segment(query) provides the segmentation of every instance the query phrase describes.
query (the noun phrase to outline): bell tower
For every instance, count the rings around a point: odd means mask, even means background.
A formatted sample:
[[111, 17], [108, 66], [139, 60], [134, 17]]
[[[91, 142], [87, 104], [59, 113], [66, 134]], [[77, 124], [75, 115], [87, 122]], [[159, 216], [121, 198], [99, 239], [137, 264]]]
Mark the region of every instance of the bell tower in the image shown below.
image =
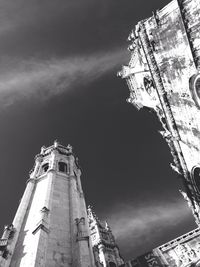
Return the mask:
[[42, 147], [40, 153], [35, 158], [35, 164], [33, 169], [27, 182], [26, 188], [13, 221], [11, 225], [5, 227], [3, 235], [0, 241], [0, 267], [53, 267], [57, 266], [62, 267], [93, 267], [94, 263], [92, 249], [89, 238], [89, 230], [86, 207], [80, 179], [81, 172], [75, 156], [70, 145], [66, 147], [55, 141], [53, 146], [47, 147]]
[[123, 266], [124, 262], [120, 254], [119, 249], [115, 241], [115, 239], [110, 228], [107, 223], [103, 224], [102, 223], [97, 217], [90, 206], [89, 205], [88, 212], [88, 216], [90, 231], [91, 240], [92, 244], [95, 261], [96, 266], [101, 267], [116, 267]]

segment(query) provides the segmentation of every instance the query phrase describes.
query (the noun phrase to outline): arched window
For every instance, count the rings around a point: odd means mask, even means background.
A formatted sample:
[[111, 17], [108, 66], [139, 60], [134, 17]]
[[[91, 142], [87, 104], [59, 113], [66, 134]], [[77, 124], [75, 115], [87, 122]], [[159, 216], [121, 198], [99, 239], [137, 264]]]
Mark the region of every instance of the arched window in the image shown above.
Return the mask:
[[200, 193], [200, 166], [197, 166], [193, 168], [192, 173], [192, 177], [195, 185], [198, 192]]
[[109, 267], [117, 267], [115, 263], [113, 262], [109, 262]]
[[189, 81], [189, 86], [192, 96], [192, 97], [198, 108], [200, 108], [200, 74], [196, 74], [192, 76]]
[[59, 172], [62, 172], [67, 173], [67, 164], [63, 162], [59, 162], [58, 165]]
[[146, 92], [150, 95], [151, 95], [153, 90], [154, 90], [154, 86], [153, 81], [149, 76], [145, 76], [143, 79], [144, 89], [145, 87]]
[[49, 165], [50, 164], [46, 163], [42, 165], [42, 173], [48, 172], [46, 171], [49, 169]]

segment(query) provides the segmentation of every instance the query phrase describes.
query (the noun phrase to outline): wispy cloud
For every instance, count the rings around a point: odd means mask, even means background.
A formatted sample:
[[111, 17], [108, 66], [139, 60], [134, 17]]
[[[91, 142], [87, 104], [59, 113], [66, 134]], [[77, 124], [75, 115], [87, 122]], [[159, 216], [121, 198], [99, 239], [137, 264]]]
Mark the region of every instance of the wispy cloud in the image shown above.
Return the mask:
[[[76, 86], [90, 83], [96, 79], [97, 79], [109, 71], [113, 70], [123, 62], [124, 56], [124, 51], [119, 49], [111, 52], [103, 52], [87, 56], [80, 56], [70, 57], [63, 59], [54, 59], [42, 61], [34, 59], [23, 61], [15, 59], [16, 60], [11, 60], [5, 59], [1, 61], [2, 63], [0, 69], [0, 102], [5, 106], [12, 104], [15, 100], [25, 98], [36, 97], [43, 98], [40, 100], [44, 100], [55, 95], [57, 95]], [[117, 75], [114, 70], [113, 75]]]
[[121, 245], [122, 249], [128, 255], [132, 254], [132, 257], [137, 255], [137, 253], [141, 253], [142, 250], [147, 248], [152, 249], [152, 245], [156, 243], [160, 240], [162, 240], [162, 236], [166, 235], [166, 233], [172, 231], [172, 228], [176, 227], [186, 220], [191, 215], [191, 211], [187, 207], [185, 203], [181, 201], [173, 201], [175, 202], [161, 203], [156, 204], [152, 203], [143, 204], [142, 206], [134, 204], [130, 206], [131, 205], [122, 205], [111, 211], [106, 215], [116, 237], [118, 241]]

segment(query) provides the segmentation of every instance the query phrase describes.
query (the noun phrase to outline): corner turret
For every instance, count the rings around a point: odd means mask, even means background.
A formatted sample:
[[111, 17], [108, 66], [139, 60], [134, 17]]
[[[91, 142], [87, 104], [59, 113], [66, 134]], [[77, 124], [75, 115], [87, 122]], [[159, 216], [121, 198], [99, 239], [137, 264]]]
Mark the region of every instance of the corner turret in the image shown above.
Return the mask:
[[107, 222], [103, 223], [101, 222], [93, 211], [91, 206], [89, 206], [88, 209], [88, 216], [90, 232], [91, 239], [95, 260], [96, 266], [100, 267], [117, 267], [121, 266], [125, 263], [124, 262], [120, 254], [119, 249], [115, 241], [114, 235], [113, 235], [111, 230]]

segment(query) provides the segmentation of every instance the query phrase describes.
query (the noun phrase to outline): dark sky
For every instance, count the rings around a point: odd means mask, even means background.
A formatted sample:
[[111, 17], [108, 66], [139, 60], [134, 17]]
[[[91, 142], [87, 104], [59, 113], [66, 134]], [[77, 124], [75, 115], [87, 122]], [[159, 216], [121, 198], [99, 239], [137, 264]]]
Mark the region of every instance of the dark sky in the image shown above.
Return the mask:
[[56, 138], [64, 145], [71, 143], [83, 169], [82, 181], [87, 203], [93, 205], [98, 217], [109, 222], [115, 235], [122, 254], [127, 259], [144, 252], [194, 228], [194, 221], [188, 207], [178, 192], [181, 183], [168, 165], [172, 160], [169, 149], [159, 133], [160, 125], [155, 116], [146, 110], [138, 111], [124, 100], [129, 96], [126, 82], [116, 77], [116, 73], [129, 59], [126, 38], [136, 22], [150, 15], [153, 10], [162, 8], [169, 1], [159, 0], [45, 0], [2, 0], [0, 4], [0, 123], [1, 127], [0, 136], [1, 159], [0, 164], [0, 207], [1, 213], [0, 226], [11, 223], [28, 178], [28, 172], [32, 168], [34, 156], [39, 152], [42, 145], [50, 146]]

